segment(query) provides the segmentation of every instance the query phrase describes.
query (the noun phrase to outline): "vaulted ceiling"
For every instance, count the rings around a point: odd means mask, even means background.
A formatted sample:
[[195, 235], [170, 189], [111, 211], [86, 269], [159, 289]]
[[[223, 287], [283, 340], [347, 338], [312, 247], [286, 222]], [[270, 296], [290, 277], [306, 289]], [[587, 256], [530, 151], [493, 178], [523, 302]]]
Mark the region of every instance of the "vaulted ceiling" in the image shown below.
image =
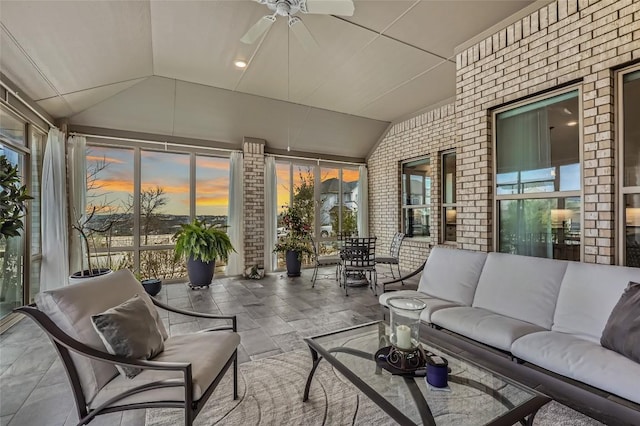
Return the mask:
[[[248, 0], [204, 1], [10, 1], [0, 1], [0, 70], [55, 118], [68, 117], [71, 124], [195, 138], [237, 144], [244, 135], [266, 139], [270, 148], [283, 149], [289, 143], [294, 150], [363, 158], [393, 120], [455, 96], [455, 47], [530, 4], [532, 0], [484, 1], [355, 0], [355, 14], [351, 17], [300, 14], [319, 46], [305, 50], [289, 32], [285, 17], [280, 17], [263, 39], [250, 46], [238, 41], [250, 26], [269, 12], [265, 6]], [[246, 69], [238, 69], [233, 64], [238, 58], [248, 62]]]

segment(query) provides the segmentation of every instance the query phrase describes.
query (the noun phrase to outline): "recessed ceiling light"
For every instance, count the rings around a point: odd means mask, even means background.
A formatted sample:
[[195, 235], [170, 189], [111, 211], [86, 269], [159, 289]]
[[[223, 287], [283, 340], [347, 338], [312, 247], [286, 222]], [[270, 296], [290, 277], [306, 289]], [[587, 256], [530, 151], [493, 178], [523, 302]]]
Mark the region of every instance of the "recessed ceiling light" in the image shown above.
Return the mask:
[[237, 60], [233, 62], [236, 67], [241, 69], [246, 68], [247, 64], [247, 62], [243, 60]]
[[576, 121], [570, 121], [566, 123], [568, 127], [569, 126], [575, 126], [579, 123]]

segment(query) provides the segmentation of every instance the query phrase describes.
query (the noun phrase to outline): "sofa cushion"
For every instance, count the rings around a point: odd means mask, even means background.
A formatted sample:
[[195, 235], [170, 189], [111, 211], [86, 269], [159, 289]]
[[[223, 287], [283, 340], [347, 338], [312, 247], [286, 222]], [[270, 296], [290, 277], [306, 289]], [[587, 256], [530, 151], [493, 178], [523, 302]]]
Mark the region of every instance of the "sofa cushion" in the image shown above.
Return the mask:
[[607, 322], [601, 338], [601, 346], [615, 351], [640, 364], [640, 283], [636, 283], [630, 282], [620, 299], [614, 308]]
[[[163, 339], [149, 306], [137, 294], [134, 297], [102, 313], [91, 316], [93, 326], [110, 354], [138, 359], [151, 359], [163, 351]], [[119, 373], [131, 379], [142, 371], [138, 368], [116, 365]]]
[[418, 290], [434, 297], [455, 302], [460, 305], [470, 306], [473, 300], [476, 287], [486, 259], [487, 253], [440, 247], [434, 247], [430, 253], [420, 280]]
[[[89, 346], [107, 353], [106, 348], [93, 327], [91, 320], [91, 315], [98, 314], [127, 300], [137, 294], [146, 302], [152, 311], [161, 333], [166, 337], [166, 331], [157, 311], [151, 300], [142, 286], [129, 270], [120, 270], [107, 275], [57, 289], [39, 293], [36, 297], [37, 307], [47, 315], [56, 325], [73, 338]], [[72, 352], [71, 356], [78, 371], [84, 395], [87, 401], [91, 401], [98, 390], [118, 374], [117, 369], [111, 364], [93, 360], [79, 355]]]
[[[193, 387], [193, 395], [194, 401], [198, 401], [220, 372], [240, 343], [240, 337], [236, 332], [222, 331], [207, 332], [173, 336], [167, 339], [164, 344], [166, 349], [152, 361], [173, 362], [190, 362], [192, 367]], [[153, 370], [144, 370], [133, 379], [128, 379], [120, 375], [108, 383], [100, 390], [90, 405], [91, 408], [95, 408], [116, 395], [138, 386], [160, 380], [173, 379], [183, 380], [184, 375], [180, 372]], [[184, 387], [172, 387], [147, 391], [125, 398], [112, 406], [135, 403], [163, 401], [184, 401]]]
[[509, 351], [513, 342], [522, 336], [543, 330], [540, 326], [504, 316], [480, 308], [466, 307], [454, 307], [435, 311], [431, 317], [433, 323], [446, 329], [491, 346], [502, 350]]
[[500, 253], [489, 253], [479, 280], [472, 306], [481, 308], [540, 326], [546, 329], [551, 329], [556, 302], [561, 282], [565, 272], [568, 262], [548, 259]]
[[630, 281], [640, 282], [640, 269], [638, 268], [570, 262], [562, 282], [555, 311], [552, 330], [576, 335], [599, 344], [603, 330], [614, 307]]
[[515, 340], [510, 351], [519, 358], [551, 371], [601, 389], [632, 401], [640, 404], [640, 395], [638, 381], [640, 374], [640, 364], [636, 363], [613, 351], [604, 348], [597, 343], [569, 334], [549, 331], [545, 331], [527, 335]]
[[394, 297], [402, 297], [415, 298], [421, 300], [426, 304], [426, 308], [421, 312], [420, 317], [421, 321], [428, 323], [431, 323], [431, 315], [436, 311], [445, 308], [459, 306], [459, 305], [453, 302], [431, 297], [421, 292], [413, 290], [399, 290], [401, 291], [396, 291], [384, 293], [379, 298], [379, 303], [388, 308], [387, 299]]

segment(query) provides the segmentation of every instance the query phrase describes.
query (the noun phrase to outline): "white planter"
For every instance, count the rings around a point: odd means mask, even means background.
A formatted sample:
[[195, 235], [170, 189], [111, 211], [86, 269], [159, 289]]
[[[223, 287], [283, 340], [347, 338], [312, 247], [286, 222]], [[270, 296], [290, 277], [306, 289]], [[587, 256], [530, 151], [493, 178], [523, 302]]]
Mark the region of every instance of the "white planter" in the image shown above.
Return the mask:
[[[99, 270], [99, 273], [90, 276], [88, 275], [81, 276], [79, 271], [69, 276], [69, 284], [76, 284], [80, 283], [110, 274], [114, 271], [104, 268]], [[89, 272], [86, 269], [85, 274]]]

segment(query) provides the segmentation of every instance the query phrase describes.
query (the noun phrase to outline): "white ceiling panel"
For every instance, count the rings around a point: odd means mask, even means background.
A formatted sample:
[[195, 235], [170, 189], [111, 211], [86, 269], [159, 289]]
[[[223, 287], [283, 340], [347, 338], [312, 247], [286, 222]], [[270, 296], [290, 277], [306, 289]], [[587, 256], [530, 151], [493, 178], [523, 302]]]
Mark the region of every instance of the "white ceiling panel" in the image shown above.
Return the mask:
[[267, 8], [251, 1], [214, 1], [192, 2], [161, 1], [151, 3], [151, 15], [153, 42], [154, 74], [229, 89], [234, 89], [242, 74], [242, 70], [236, 68], [232, 63], [238, 59], [248, 61], [258, 45], [247, 45], [240, 42], [240, 38], [251, 25], [268, 12]]
[[150, 75], [152, 71], [151, 33], [148, 1], [7, 1], [3, 1], [1, 21], [35, 64], [47, 77], [59, 93], [68, 93]]
[[[420, 73], [438, 64], [441, 60], [434, 56], [385, 37], [378, 37], [373, 43], [340, 67], [336, 68], [326, 82], [307, 99], [305, 103], [327, 109], [350, 113], [354, 113], [380, 94], [389, 90]], [[398, 116], [386, 117], [389, 121]]]
[[[399, 39], [446, 58], [452, 57], [455, 47], [530, 4], [533, 0], [525, 0], [463, 1], [459, 0], [449, 1], [423, 1], [419, 3], [407, 14], [394, 23], [385, 33], [390, 36]], [[456, 24], [452, 25], [453, 18]]]
[[104, 101], [71, 117], [71, 124], [162, 134], [171, 135], [173, 130], [173, 117], [175, 84], [175, 80], [159, 77], [150, 77]]
[[411, 7], [418, 0], [354, 0], [355, 10], [354, 16], [345, 18], [346, 20], [366, 27], [379, 33], [383, 31], [388, 26]]
[[437, 103], [447, 98], [455, 89], [456, 78], [455, 73], [455, 64], [445, 61], [435, 68], [391, 91], [377, 98], [359, 111], [359, 115], [376, 118], [388, 117], [397, 114], [403, 116]]
[[55, 118], [66, 117], [82, 111], [95, 105], [138, 83], [145, 79], [141, 78], [125, 82], [118, 83], [85, 90], [64, 95], [61, 97], [53, 97], [36, 102], [41, 106]]
[[[0, 32], [0, 71], [4, 74], [33, 100], [50, 97], [56, 95], [55, 90], [51, 87], [37, 70], [28, 60], [26, 56], [20, 51], [18, 47], [5, 31], [3, 28]], [[1, 17], [5, 2], [0, 2], [0, 15]]]

